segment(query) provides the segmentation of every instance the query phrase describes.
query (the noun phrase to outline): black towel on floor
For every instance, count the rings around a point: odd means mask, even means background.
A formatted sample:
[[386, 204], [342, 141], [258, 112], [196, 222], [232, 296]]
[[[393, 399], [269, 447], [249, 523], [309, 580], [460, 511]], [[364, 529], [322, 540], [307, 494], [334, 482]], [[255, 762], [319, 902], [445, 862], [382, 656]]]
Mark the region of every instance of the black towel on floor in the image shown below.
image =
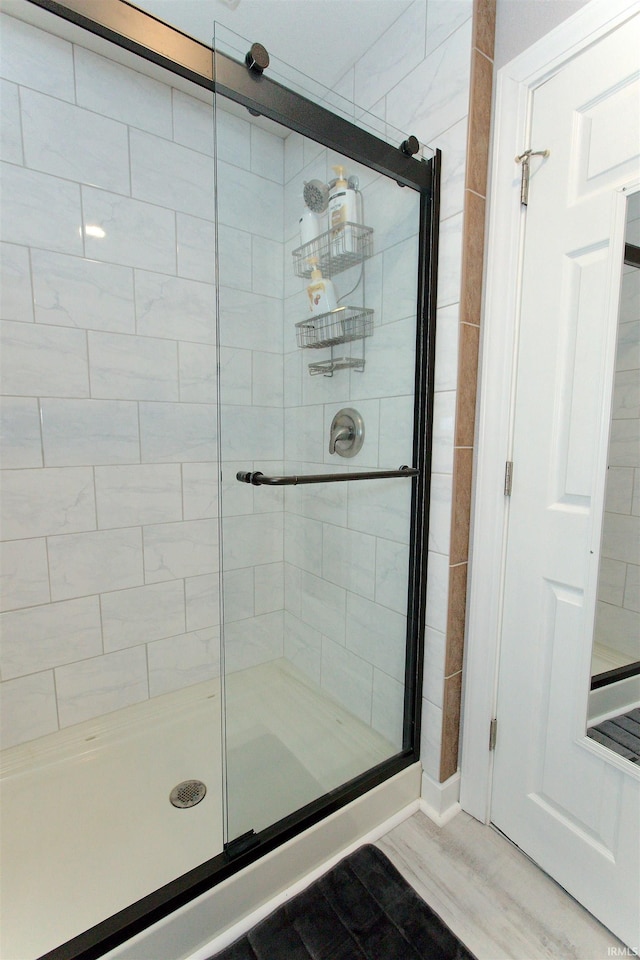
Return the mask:
[[210, 960], [474, 960], [473, 956], [408, 884], [384, 854], [376, 846], [366, 845], [342, 861], [307, 889], [283, 905], [232, 945]]

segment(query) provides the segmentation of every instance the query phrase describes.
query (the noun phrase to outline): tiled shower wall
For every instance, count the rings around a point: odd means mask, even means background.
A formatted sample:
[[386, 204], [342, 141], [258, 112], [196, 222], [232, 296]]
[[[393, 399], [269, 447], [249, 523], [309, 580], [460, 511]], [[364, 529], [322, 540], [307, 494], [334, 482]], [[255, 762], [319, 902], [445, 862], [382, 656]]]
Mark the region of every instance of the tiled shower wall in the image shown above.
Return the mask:
[[[416, 290], [419, 212], [419, 195], [326, 150], [294, 133], [285, 140], [285, 438], [287, 470], [315, 473], [397, 467], [412, 460]], [[323, 689], [400, 748], [402, 743], [411, 484], [403, 479], [351, 484], [331, 484], [287, 489], [285, 501], [285, 656], [306, 672]], [[364, 222], [373, 229], [374, 256], [365, 263], [363, 273], [356, 267], [332, 277], [341, 304], [374, 309], [373, 337], [334, 346], [334, 356], [366, 357], [364, 371], [339, 369], [330, 377], [309, 374], [308, 363], [328, 359], [330, 350], [301, 350], [296, 343], [295, 324], [308, 316], [307, 281], [294, 276], [291, 252], [300, 245], [298, 219], [303, 210], [303, 182], [316, 179], [326, 183], [334, 177], [335, 164], [345, 164], [347, 175], [357, 175], [363, 200]], [[331, 420], [341, 407], [356, 407], [365, 421], [365, 440], [361, 451], [351, 460], [328, 452]]]
[[[12, 18], [3, 17], [2, 34], [2, 242], [2, 586], [2, 745], [7, 746], [213, 676], [218, 670], [216, 391], [213, 200], [213, 125], [210, 105]], [[221, 292], [240, 329], [248, 317], [252, 285], [266, 272], [277, 281], [281, 252], [281, 227], [275, 226], [276, 243], [240, 202], [223, 210], [221, 232], [241, 223], [237, 239], [250, 251], [248, 274]], [[222, 117], [220, 143], [234, 139], [231, 173], [241, 195], [256, 149], [261, 151], [261, 192], [282, 192], [282, 140]], [[243, 401], [245, 390], [265, 404], [261, 344], [243, 337], [241, 353], [230, 334], [222, 346], [222, 362], [240, 369], [223, 400], [231, 406]], [[255, 574], [257, 608], [262, 588], [271, 594], [272, 569]], [[237, 550], [236, 566], [248, 563]], [[281, 289], [270, 290], [280, 304]]]
[[[608, 467], [595, 633], [595, 642], [630, 661], [639, 660], [640, 614], [640, 578], [639, 527], [640, 505], [639, 412], [637, 391], [640, 349], [640, 269], [625, 265], [621, 282], [621, 294]], [[628, 199], [629, 210], [626, 235], [626, 241], [640, 247], [640, 194], [636, 193]], [[617, 657], [610, 666], [618, 665]], [[607, 651], [601, 650], [600, 655], [605, 656]]]

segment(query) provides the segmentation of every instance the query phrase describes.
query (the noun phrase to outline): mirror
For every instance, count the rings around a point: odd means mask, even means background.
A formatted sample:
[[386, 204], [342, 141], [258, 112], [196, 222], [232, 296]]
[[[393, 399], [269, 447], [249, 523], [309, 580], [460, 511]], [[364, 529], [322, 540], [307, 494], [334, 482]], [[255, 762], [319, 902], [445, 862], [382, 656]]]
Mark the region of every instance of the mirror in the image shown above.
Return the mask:
[[632, 762], [640, 763], [640, 192], [636, 192], [627, 199], [624, 265], [622, 271], [606, 486], [591, 670], [592, 676], [589, 706], [588, 734]]

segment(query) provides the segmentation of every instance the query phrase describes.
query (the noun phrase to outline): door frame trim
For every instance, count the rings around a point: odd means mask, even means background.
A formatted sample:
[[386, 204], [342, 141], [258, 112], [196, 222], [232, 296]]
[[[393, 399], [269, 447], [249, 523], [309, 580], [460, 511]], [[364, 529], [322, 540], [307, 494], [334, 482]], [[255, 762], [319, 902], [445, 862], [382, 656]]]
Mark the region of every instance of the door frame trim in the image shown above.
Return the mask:
[[542, 150], [543, 146], [527, 143], [533, 92], [580, 53], [640, 11], [640, 0], [594, 0], [497, 71], [490, 167], [489, 210], [485, 288], [481, 323], [482, 337], [475, 447], [478, 452], [475, 471], [470, 538], [470, 570], [465, 657], [460, 803], [464, 810], [482, 822], [490, 822], [493, 756], [489, 748], [489, 729], [496, 710], [509, 503], [504, 494], [504, 463], [511, 459], [515, 378], [523, 249], [524, 215], [519, 201], [521, 177], [513, 159], [527, 147]]

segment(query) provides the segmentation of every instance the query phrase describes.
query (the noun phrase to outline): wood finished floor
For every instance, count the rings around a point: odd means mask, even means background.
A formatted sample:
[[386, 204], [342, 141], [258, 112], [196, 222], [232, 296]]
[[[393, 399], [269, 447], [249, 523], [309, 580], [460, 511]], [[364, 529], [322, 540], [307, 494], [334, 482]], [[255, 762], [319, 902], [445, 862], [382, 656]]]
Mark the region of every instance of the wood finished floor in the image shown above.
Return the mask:
[[608, 960], [612, 957], [633, 956], [617, 938], [497, 831], [462, 812], [443, 827], [438, 827], [421, 813], [416, 813], [376, 843], [429, 905], [480, 960]]

